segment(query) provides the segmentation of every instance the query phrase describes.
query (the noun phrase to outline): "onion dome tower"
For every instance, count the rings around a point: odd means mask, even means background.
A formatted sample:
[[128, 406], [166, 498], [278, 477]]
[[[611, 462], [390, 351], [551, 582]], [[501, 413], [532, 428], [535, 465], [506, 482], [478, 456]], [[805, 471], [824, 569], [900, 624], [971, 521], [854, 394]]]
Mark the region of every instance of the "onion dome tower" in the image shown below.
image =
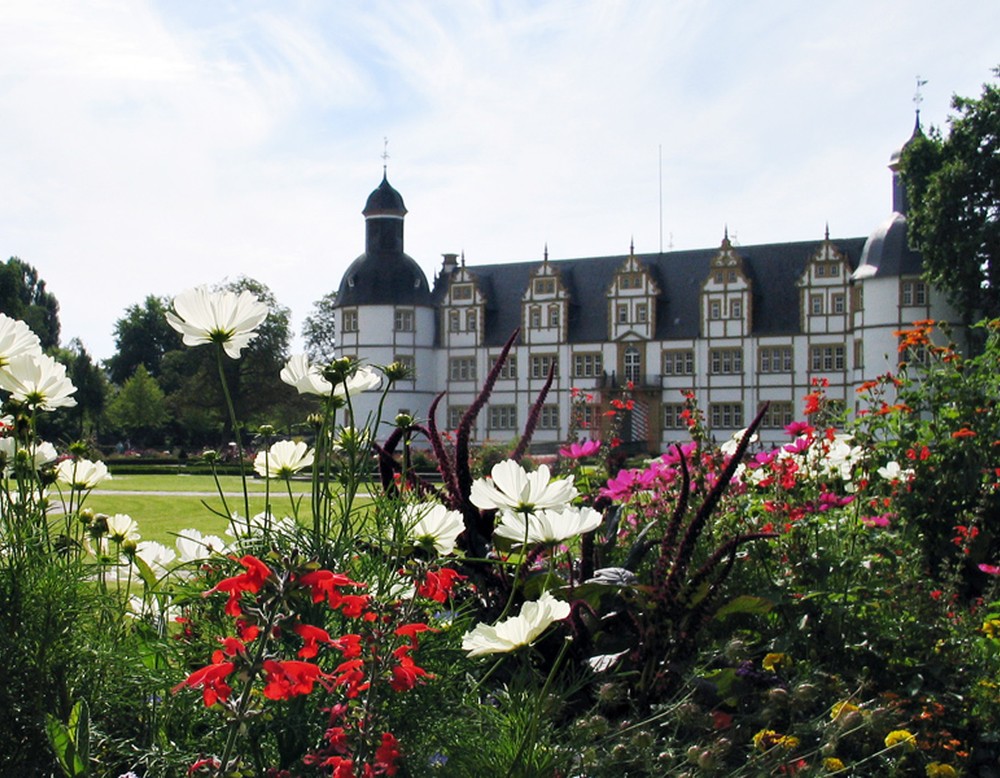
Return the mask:
[[402, 197], [389, 183], [384, 172], [382, 182], [369, 196], [362, 212], [366, 222], [365, 252], [355, 259], [345, 273], [340, 286], [337, 302], [338, 306], [381, 305], [408, 305], [429, 306], [433, 305], [430, 289], [425, 275], [415, 260], [404, 253], [404, 217], [407, 212]]

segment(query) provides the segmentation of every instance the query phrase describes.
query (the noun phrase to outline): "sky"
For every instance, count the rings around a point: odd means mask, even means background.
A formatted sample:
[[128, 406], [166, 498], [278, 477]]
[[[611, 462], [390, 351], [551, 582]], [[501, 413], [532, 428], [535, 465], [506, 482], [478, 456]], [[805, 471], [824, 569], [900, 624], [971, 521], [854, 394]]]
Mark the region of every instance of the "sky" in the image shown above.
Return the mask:
[[171, 297], [189, 287], [251, 277], [267, 285], [291, 314], [296, 333], [320, 296], [337, 289], [346, 266], [364, 250], [363, 204], [386, 170], [406, 202], [405, 248], [433, 282], [443, 253], [464, 253], [468, 265], [541, 260], [546, 247], [552, 259], [626, 254], [632, 241], [637, 253], [718, 246], [726, 229], [737, 245], [812, 239], [867, 236], [891, 213], [890, 155], [912, 134], [918, 75], [922, 124], [947, 128], [951, 95], [978, 96], [1000, 61], [1000, 4], [992, 0], [848, 0], [837, 2], [682, 0], [410, 0], [285, 0], [281, 2], [174, 0], [0, 0], [0, 261], [15, 255], [35, 267], [60, 304], [63, 344], [76, 337], [96, 360], [114, 354], [114, 323], [149, 294]]

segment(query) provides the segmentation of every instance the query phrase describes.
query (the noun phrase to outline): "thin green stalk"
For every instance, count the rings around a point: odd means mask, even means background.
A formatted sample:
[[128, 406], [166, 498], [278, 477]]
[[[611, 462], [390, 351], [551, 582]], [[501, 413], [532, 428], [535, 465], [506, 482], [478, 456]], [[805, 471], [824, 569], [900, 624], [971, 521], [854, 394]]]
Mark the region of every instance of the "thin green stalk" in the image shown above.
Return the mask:
[[237, 418], [234, 405], [225, 374], [223, 358], [223, 348], [221, 343], [216, 343], [216, 350], [218, 370], [223, 391], [230, 417], [236, 443], [243, 491], [245, 514], [249, 527], [250, 514], [248, 488], [247, 483], [242, 442], [241, 428]]

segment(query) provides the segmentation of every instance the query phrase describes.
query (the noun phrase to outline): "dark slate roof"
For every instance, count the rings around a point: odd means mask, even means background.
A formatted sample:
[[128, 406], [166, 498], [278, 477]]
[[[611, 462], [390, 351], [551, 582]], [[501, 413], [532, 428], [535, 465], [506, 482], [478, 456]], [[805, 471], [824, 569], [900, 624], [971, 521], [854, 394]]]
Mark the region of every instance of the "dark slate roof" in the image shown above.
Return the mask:
[[[823, 246], [821, 241], [734, 247], [743, 260], [744, 268], [753, 285], [753, 335], [760, 336], [790, 334], [801, 331], [798, 281], [804, 272], [808, 261]], [[662, 291], [658, 300], [655, 339], [662, 340], [697, 338], [700, 333], [700, 290], [709, 273], [711, 260], [720, 249], [714, 248], [641, 255], [636, 256], [647, 268]], [[607, 339], [607, 293], [615, 274], [624, 263], [626, 255], [549, 261], [557, 269], [570, 296], [568, 341], [572, 343], [601, 342]], [[469, 266], [486, 300], [485, 341], [488, 346], [502, 345], [521, 322], [522, 299], [532, 276], [540, 263], [534, 262]], [[852, 270], [858, 267], [865, 238], [849, 238], [830, 241], [847, 257]]]
[[385, 171], [382, 181], [378, 187], [369, 195], [362, 213], [366, 216], [385, 214], [404, 216], [407, 212], [402, 197], [388, 182]]
[[433, 306], [434, 302], [423, 271], [414, 259], [402, 252], [385, 252], [374, 254], [364, 253], [354, 260], [345, 272], [338, 292], [337, 307], [359, 305], [410, 305]]
[[922, 273], [922, 262], [920, 254], [910, 248], [907, 237], [906, 216], [897, 212], [875, 230], [866, 242], [861, 259], [861, 266], [857, 272], [857, 278], [863, 278], [876, 275], [881, 276], [916, 275]]

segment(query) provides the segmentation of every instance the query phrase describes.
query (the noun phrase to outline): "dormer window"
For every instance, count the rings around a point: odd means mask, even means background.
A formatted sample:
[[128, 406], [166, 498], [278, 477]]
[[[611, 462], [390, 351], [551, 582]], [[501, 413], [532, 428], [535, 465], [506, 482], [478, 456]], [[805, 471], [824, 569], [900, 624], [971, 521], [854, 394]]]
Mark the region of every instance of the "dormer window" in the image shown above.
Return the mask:
[[541, 328], [541, 310], [540, 306], [532, 306], [529, 310], [529, 324], [530, 328], [535, 329]]
[[734, 299], [730, 301], [730, 319], [741, 319], [743, 315], [742, 301], [738, 299]]
[[551, 277], [541, 278], [535, 279], [533, 288], [536, 295], [551, 295], [555, 293], [555, 279]]
[[452, 287], [452, 300], [471, 300], [473, 296], [473, 288], [471, 284], [457, 284]]
[[548, 326], [554, 328], [558, 328], [560, 320], [560, 311], [558, 305], [550, 305], [548, 308]]
[[636, 322], [643, 324], [648, 321], [648, 306], [644, 303], [638, 303], [636, 306]]

